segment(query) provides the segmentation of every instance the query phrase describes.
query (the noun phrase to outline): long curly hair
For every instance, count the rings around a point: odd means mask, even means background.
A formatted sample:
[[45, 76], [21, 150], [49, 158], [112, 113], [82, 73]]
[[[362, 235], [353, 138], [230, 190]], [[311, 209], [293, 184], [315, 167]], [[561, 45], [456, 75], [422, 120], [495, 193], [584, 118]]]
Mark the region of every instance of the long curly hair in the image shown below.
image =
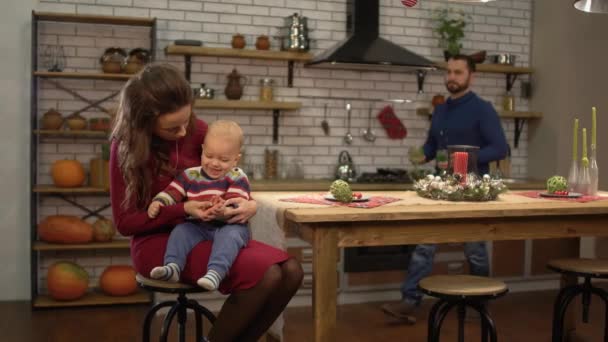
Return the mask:
[[[111, 135], [111, 139], [118, 143], [118, 162], [126, 185], [125, 196], [121, 205], [125, 208], [134, 203], [137, 208], [144, 208], [151, 197], [152, 175], [157, 175], [163, 172], [174, 176], [175, 170], [169, 164], [169, 144], [154, 134], [154, 129], [158, 117], [164, 114], [172, 113], [188, 105], [192, 105], [194, 97], [189, 83], [178, 69], [168, 64], [148, 65], [127, 82], [121, 91], [117, 113]], [[196, 117], [191, 114], [188, 132], [191, 132]]]

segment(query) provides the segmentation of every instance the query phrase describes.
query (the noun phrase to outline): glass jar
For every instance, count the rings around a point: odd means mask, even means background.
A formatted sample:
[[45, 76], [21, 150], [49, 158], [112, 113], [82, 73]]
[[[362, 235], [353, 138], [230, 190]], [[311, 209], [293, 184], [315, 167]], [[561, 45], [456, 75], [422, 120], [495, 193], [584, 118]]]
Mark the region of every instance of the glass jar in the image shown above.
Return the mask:
[[273, 99], [273, 88], [274, 80], [270, 78], [264, 78], [260, 80], [260, 101], [272, 101]]
[[278, 175], [279, 154], [279, 150], [273, 150], [265, 149], [264, 167], [264, 175], [266, 179], [276, 179]]
[[515, 106], [514, 105], [514, 96], [510, 93], [512, 92], [508, 92], [504, 95], [503, 100], [503, 110], [508, 111], [513, 111]]

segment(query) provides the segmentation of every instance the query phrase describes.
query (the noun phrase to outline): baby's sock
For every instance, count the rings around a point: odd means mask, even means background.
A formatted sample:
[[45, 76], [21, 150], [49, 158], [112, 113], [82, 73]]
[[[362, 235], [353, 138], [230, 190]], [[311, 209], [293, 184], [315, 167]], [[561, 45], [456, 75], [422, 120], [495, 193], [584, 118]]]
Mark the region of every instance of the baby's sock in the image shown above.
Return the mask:
[[174, 263], [170, 263], [166, 265], [153, 268], [150, 274], [151, 278], [171, 282], [175, 282], [175, 283], [179, 282], [180, 276], [180, 269], [178, 265]]
[[208, 272], [202, 277], [197, 280], [197, 284], [201, 287], [202, 287], [209, 291], [212, 291], [217, 289], [222, 279], [219, 273], [213, 270], [208, 270]]

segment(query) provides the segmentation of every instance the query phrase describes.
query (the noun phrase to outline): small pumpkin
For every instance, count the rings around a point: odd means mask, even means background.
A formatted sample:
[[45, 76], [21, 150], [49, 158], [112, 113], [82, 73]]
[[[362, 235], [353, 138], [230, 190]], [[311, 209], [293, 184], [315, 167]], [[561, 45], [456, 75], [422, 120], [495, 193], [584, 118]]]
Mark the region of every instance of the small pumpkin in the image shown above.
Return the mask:
[[49, 294], [53, 299], [65, 301], [75, 300], [80, 298], [87, 292], [89, 281], [89, 276], [85, 269], [75, 263], [67, 261], [59, 261], [50, 266], [47, 275], [47, 286]]
[[68, 188], [81, 186], [85, 180], [85, 171], [82, 165], [79, 161], [75, 160], [58, 160], [53, 163], [51, 170], [51, 174], [54, 184], [59, 187], [64, 187]]
[[65, 215], [53, 215], [47, 217], [39, 223], [37, 228], [38, 234], [40, 240], [52, 243], [74, 244], [91, 242], [93, 239], [93, 227], [88, 223], [75, 216]]
[[104, 218], [101, 218], [93, 223], [93, 231], [94, 241], [103, 242], [108, 242], [112, 240], [115, 234], [115, 229], [113, 225], [112, 221]]
[[125, 296], [133, 294], [137, 291], [137, 283], [135, 279], [136, 273], [132, 267], [127, 265], [111, 265], [104, 270], [100, 278], [99, 283], [101, 290], [105, 293], [112, 296]]

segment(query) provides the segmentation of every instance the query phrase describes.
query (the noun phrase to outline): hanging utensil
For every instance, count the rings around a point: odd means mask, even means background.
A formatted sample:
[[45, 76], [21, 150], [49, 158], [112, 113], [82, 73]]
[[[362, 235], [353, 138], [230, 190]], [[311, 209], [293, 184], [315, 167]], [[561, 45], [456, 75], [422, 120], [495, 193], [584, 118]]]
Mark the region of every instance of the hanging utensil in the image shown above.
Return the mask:
[[327, 120], [327, 104], [325, 104], [324, 107], [324, 118], [321, 124], [325, 136], [329, 136], [330, 130], [329, 124]]
[[372, 106], [369, 107], [368, 122], [368, 127], [362, 131], [363, 136], [364, 140], [368, 141], [369, 142], [373, 142], [376, 140], [376, 136], [374, 132], [371, 130], [372, 120]]
[[347, 116], [347, 132], [345, 136], [344, 137], [344, 142], [349, 145], [352, 144], [353, 138], [353, 136], [350, 131], [351, 121], [351, 104], [349, 103], [346, 104]]

